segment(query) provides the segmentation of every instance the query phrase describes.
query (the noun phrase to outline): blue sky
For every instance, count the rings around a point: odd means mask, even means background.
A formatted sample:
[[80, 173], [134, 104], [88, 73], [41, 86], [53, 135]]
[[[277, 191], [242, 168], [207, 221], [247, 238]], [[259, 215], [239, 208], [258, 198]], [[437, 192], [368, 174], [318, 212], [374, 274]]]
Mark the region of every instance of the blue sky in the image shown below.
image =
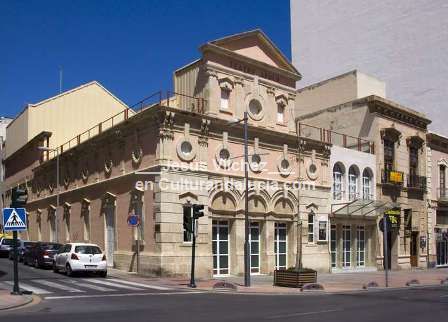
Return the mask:
[[34, 103], [59, 93], [59, 66], [63, 67], [63, 89], [66, 90], [96, 79], [129, 105], [160, 89], [167, 90], [172, 89], [172, 71], [199, 57], [198, 47], [205, 42], [236, 33], [261, 27], [289, 59], [291, 54], [290, 43], [290, 16], [288, 0], [190, 0], [102, 1], [98, 0], [58, 1], [26, 1], [2, 0], [0, 6], [0, 116], [15, 116], [28, 103]]

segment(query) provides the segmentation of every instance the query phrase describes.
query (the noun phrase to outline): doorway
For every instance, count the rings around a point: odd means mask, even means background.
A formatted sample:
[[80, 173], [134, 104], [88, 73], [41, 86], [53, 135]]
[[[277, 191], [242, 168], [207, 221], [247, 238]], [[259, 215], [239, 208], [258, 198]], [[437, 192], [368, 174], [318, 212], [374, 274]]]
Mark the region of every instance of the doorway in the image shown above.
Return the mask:
[[114, 254], [116, 241], [115, 238], [115, 207], [107, 207], [105, 210], [105, 249], [107, 260], [107, 265], [113, 268], [114, 264]]
[[411, 233], [410, 252], [410, 261], [411, 267], [417, 267], [418, 265], [418, 239], [419, 233], [417, 232], [413, 232]]

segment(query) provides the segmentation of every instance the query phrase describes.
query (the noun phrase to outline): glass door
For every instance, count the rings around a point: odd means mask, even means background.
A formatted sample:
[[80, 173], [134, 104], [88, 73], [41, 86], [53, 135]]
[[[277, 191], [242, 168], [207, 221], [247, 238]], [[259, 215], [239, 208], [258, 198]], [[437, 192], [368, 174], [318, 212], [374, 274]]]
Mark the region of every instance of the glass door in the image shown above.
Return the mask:
[[287, 269], [287, 227], [286, 223], [275, 223], [275, 235], [274, 242], [275, 264], [275, 270], [283, 269]]
[[229, 275], [229, 225], [228, 221], [224, 221], [212, 220], [212, 241], [213, 263], [213, 275]]
[[357, 266], [360, 267], [364, 267], [365, 265], [365, 227], [363, 226], [357, 226]]
[[351, 226], [347, 225], [348, 226], [344, 225], [343, 228], [343, 268], [347, 268], [351, 266]]
[[336, 268], [337, 266], [337, 244], [336, 225], [331, 225], [330, 234], [330, 244], [331, 262], [331, 266], [332, 268]]
[[250, 251], [250, 267], [251, 273], [259, 273], [260, 271], [260, 226], [258, 222], [251, 222], [250, 225], [250, 233], [249, 237]]

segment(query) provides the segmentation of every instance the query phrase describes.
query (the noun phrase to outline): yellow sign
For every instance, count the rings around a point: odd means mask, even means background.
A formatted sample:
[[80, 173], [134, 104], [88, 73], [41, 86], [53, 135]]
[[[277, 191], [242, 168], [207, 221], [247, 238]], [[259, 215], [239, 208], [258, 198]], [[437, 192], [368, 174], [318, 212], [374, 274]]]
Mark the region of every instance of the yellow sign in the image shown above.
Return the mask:
[[402, 183], [403, 181], [403, 174], [402, 172], [392, 171], [389, 174], [389, 178], [390, 182], [398, 183]]

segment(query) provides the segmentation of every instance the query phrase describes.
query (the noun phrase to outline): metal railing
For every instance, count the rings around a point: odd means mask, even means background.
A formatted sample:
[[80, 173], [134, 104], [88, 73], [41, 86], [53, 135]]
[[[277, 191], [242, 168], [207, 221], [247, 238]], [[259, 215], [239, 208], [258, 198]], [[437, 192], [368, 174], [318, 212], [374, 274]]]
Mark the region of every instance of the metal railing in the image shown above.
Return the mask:
[[407, 187], [409, 188], [422, 190], [426, 190], [427, 184], [427, 179], [425, 176], [421, 176], [412, 174], [409, 174], [407, 177]]
[[95, 125], [64, 143], [53, 150], [45, 152], [43, 155], [43, 161], [47, 161], [68, 150], [76, 146], [127, 120], [131, 117], [149, 108], [149, 107], [158, 105], [178, 108], [199, 113], [204, 113], [208, 102], [205, 99], [175, 92], [167, 91], [164, 99], [162, 91], [158, 91], [118, 113]]
[[350, 149], [357, 150], [363, 152], [374, 154], [374, 143], [368, 140], [344, 134], [314, 126], [302, 123], [298, 123], [298, 133], [299, 137], [309, 138], [315, 140], [333, 144], [339, 146]]
[[437, 197], [439, 202], [444, 202], [448, 203], [448, 188], [444, 187], [441, 187], [437, 188]]

